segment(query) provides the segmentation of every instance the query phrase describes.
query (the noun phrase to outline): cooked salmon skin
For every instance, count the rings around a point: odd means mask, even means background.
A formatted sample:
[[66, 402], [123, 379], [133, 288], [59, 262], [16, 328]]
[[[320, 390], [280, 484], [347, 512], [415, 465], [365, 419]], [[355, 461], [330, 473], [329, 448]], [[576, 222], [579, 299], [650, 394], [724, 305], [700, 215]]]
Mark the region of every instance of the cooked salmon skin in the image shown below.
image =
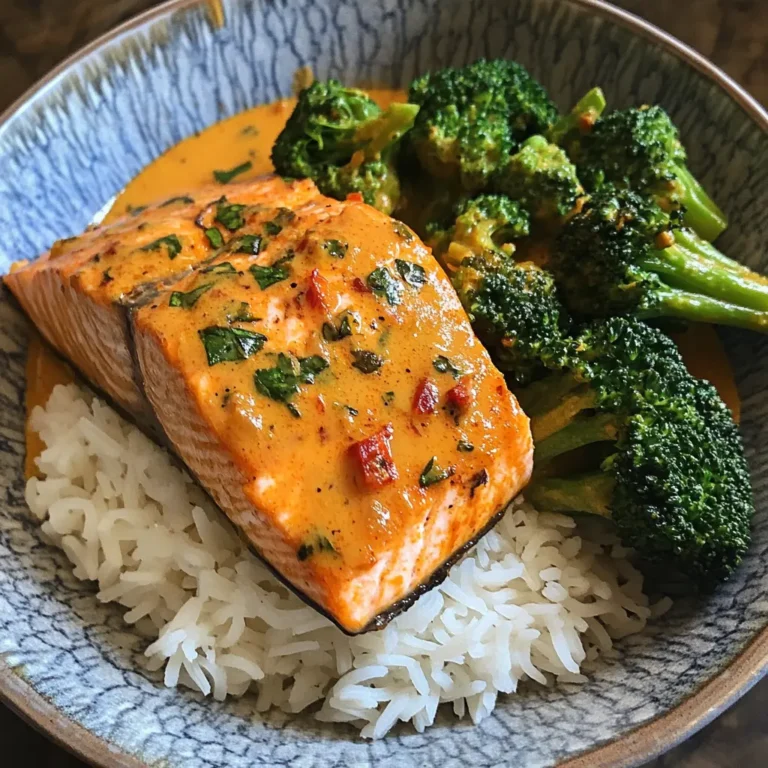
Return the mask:
[[[425, 246], [407, 227], [355, 199], [340, 202], [321, 196], [310, 182], [288, 182], [268, 177], [227, 188], [192, 192], [187, 202], [153, 206], [133, 218], [92, 230], [6, 277], [8, 286], [48, 340], [100, 388], [138, 418], [151, 414], [175, 451], [255, 550], [285, 582], [350, 634], [376, 628], [438, 580], [448, 564], [485, 532], [528, 480], [532, 466], [532, 443], [528, 420], [475, 336], [449, 281]], [[165, 233], [179, 233], [181, 264], [168, 266], [160, 245], [154, 264], [146, 248]], [[111, 269], [112, 280], [103, 285], [90, 263], [108, 242], [122, 255], [95, 269]], [[109, 351], [93, 349], [107, 336]]]

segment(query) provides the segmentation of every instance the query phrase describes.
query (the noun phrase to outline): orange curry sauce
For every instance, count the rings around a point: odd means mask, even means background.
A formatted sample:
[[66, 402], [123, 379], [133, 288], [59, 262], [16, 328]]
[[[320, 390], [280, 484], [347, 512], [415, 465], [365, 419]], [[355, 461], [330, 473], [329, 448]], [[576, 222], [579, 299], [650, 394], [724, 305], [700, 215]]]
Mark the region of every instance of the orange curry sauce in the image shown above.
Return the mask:
[[[251, 167], [237, 177], [239, 182], [271, 171], [270, 149], [296, 102], [292, 99], [284, 99], [271, 104], [258, 106], [240, 113], [180, 142], [144, 169], [117, 198], [105, 221], [113, 221], [132, 209], [212, 182], [214, 169], [229, 169], [250, 161]], [[696, 326], [674, 337], [692, 373], [713, 382], [738, 421], [740, 414], [740, 401], [726, 353], [714, 329], [708, 326]], [[36, 333], [31, 340], [28, 354], [26, 404], [28, 415], [36, 405], [44, 405], [55, 385], [75, 380], [71, 368], [46, 346]], [[43, 447], [39, 437], [27, 424], [26, 433], [26, 457], [25, 470], [28, 477], [36, 473], [35, 460]], [[405, 97], [401, 91], [371, 89], [369, 93], [383, 108]]]

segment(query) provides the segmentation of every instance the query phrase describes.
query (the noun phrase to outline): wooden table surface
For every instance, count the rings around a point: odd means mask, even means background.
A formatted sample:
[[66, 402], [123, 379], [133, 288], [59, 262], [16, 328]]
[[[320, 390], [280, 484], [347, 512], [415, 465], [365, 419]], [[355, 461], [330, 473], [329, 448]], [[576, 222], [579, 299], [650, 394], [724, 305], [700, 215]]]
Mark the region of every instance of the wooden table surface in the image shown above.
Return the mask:
[[[0, 0], [0, 112], [62, 59], [94, 38], [141, 11], [158, 4], [153, 0]], [[768, 0], [613, 0], [615, 4], [651, 21], [695, 48], [723, 69], [764, 104], [768, 104]], [[765, 680], [720, 718], [684, 744], [643, 768], [763, 768], [768, 762], [768, 681]], [[23, 761], [32, 768], [84, 768], [83, 763], [57, 747], [0, 705], [0, 732], [4, 739], [3, 753], [14, 756], [12, 764], [0, 757], [0, 765], [21, 766]]]

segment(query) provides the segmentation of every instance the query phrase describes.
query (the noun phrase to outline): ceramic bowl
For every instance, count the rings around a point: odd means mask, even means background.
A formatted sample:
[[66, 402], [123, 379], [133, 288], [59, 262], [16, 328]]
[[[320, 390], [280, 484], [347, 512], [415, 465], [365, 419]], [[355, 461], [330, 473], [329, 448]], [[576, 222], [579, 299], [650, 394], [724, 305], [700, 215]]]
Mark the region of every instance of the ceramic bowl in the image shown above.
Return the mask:
[[[184, 137], [242, 109], [289, 94], [295, 69], [309, 64], [321, 79], [332, 75], [347, 83], [404, 86], [419, 72], [446, 65], [461, 65], [481, 56], [517, 58], [543, 82], [563, 108], [594, 84], [600, 84], [614, 107], [653, 101], [662, 104], [679, 124], [690, 152], [690, 165], [726, 208], [732, 222], [722, 242], [724, 249], [755, 268], [768, 272], [768, 115], [712, 65], [661, 32], [601, 3], [565, 0], [227, 0], [219, 26], [211, 3], [172, 2], [132, 21], [69, 60], [4, 115], [0, 135], [0, 273], [15, 259], [35, 257], [57, 238], [79, 233], [101, 207], [153, 158]], [[521, 766], [637, 766], [700, 727], [752, 685], [768, 667], [768, 420], [768, 339], [741, 333], [726, 334], [744, 406], [742, 427], [757, 500], [753, 547], [738, 574], [710, 599], [677, 602], [673, 610], [644, 633], [619, 643], [616, 659], [598, 664], [588, 685], [529, 690], [501, 701], [494, 715], [474, 728], [446, 713], [422, 736], [405, 726], [379, 743], [364, 742], [351, 729], [321, 726], [304, 718], [257, 714], [250, 698], [220, 704], [185, 691], [168, 690], [144, 666], [141, 643], [110, 606], [101, 605], [88, 585], [76, 582], [63, 555], [43, 544], [24, 504], [22, 475], [24, 371], [27, 323], [2, 295], [0, 307], [0, 694], [12, 707], [85, 758], [100, 766], [339, 766], [512, 765]]]

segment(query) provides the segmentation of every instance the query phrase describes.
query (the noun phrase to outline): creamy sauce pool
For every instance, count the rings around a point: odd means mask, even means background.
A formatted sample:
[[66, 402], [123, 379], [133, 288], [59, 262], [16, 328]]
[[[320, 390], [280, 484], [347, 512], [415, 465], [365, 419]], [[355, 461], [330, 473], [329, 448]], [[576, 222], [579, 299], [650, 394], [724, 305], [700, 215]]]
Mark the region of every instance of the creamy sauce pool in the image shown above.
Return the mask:
[[[242, 112], [182, 141], [150, 164], [120, 194], [104, 222], [114, 221], [133, 209], [159, 199], [171, 197], [212, 182], [214, 170], [228, 170], [249, 162], [250, 167], [236, 177], [240, 181], [273, 171], [270, 159], [271, 148], [295, 104], [295, 99], [284, 99], [271, 104], [258, 106]], [[740, 400], [726, 352], [715, 330], [709, 326], [694, 326], [675, 338], [690, 371], [696, 376], [710, 380], [717, 388], [738, 421], [740, 415]], [[26, 409], [28, 415], [36, 405], [44, 405], [56, 384], [74, 382], [74, 375], [70, 367], [46, 346], [36, 334], [30, 341], [27, 365]], [[27, 420], [25, 472], [28, 478], [36, 473], [35, 459], [43, 448], [40, 438], [30, 427]], [[383, 109], [394, 101], [405, 100], [404, 92], [395, 90], [371, 89], [369, 93]]]

